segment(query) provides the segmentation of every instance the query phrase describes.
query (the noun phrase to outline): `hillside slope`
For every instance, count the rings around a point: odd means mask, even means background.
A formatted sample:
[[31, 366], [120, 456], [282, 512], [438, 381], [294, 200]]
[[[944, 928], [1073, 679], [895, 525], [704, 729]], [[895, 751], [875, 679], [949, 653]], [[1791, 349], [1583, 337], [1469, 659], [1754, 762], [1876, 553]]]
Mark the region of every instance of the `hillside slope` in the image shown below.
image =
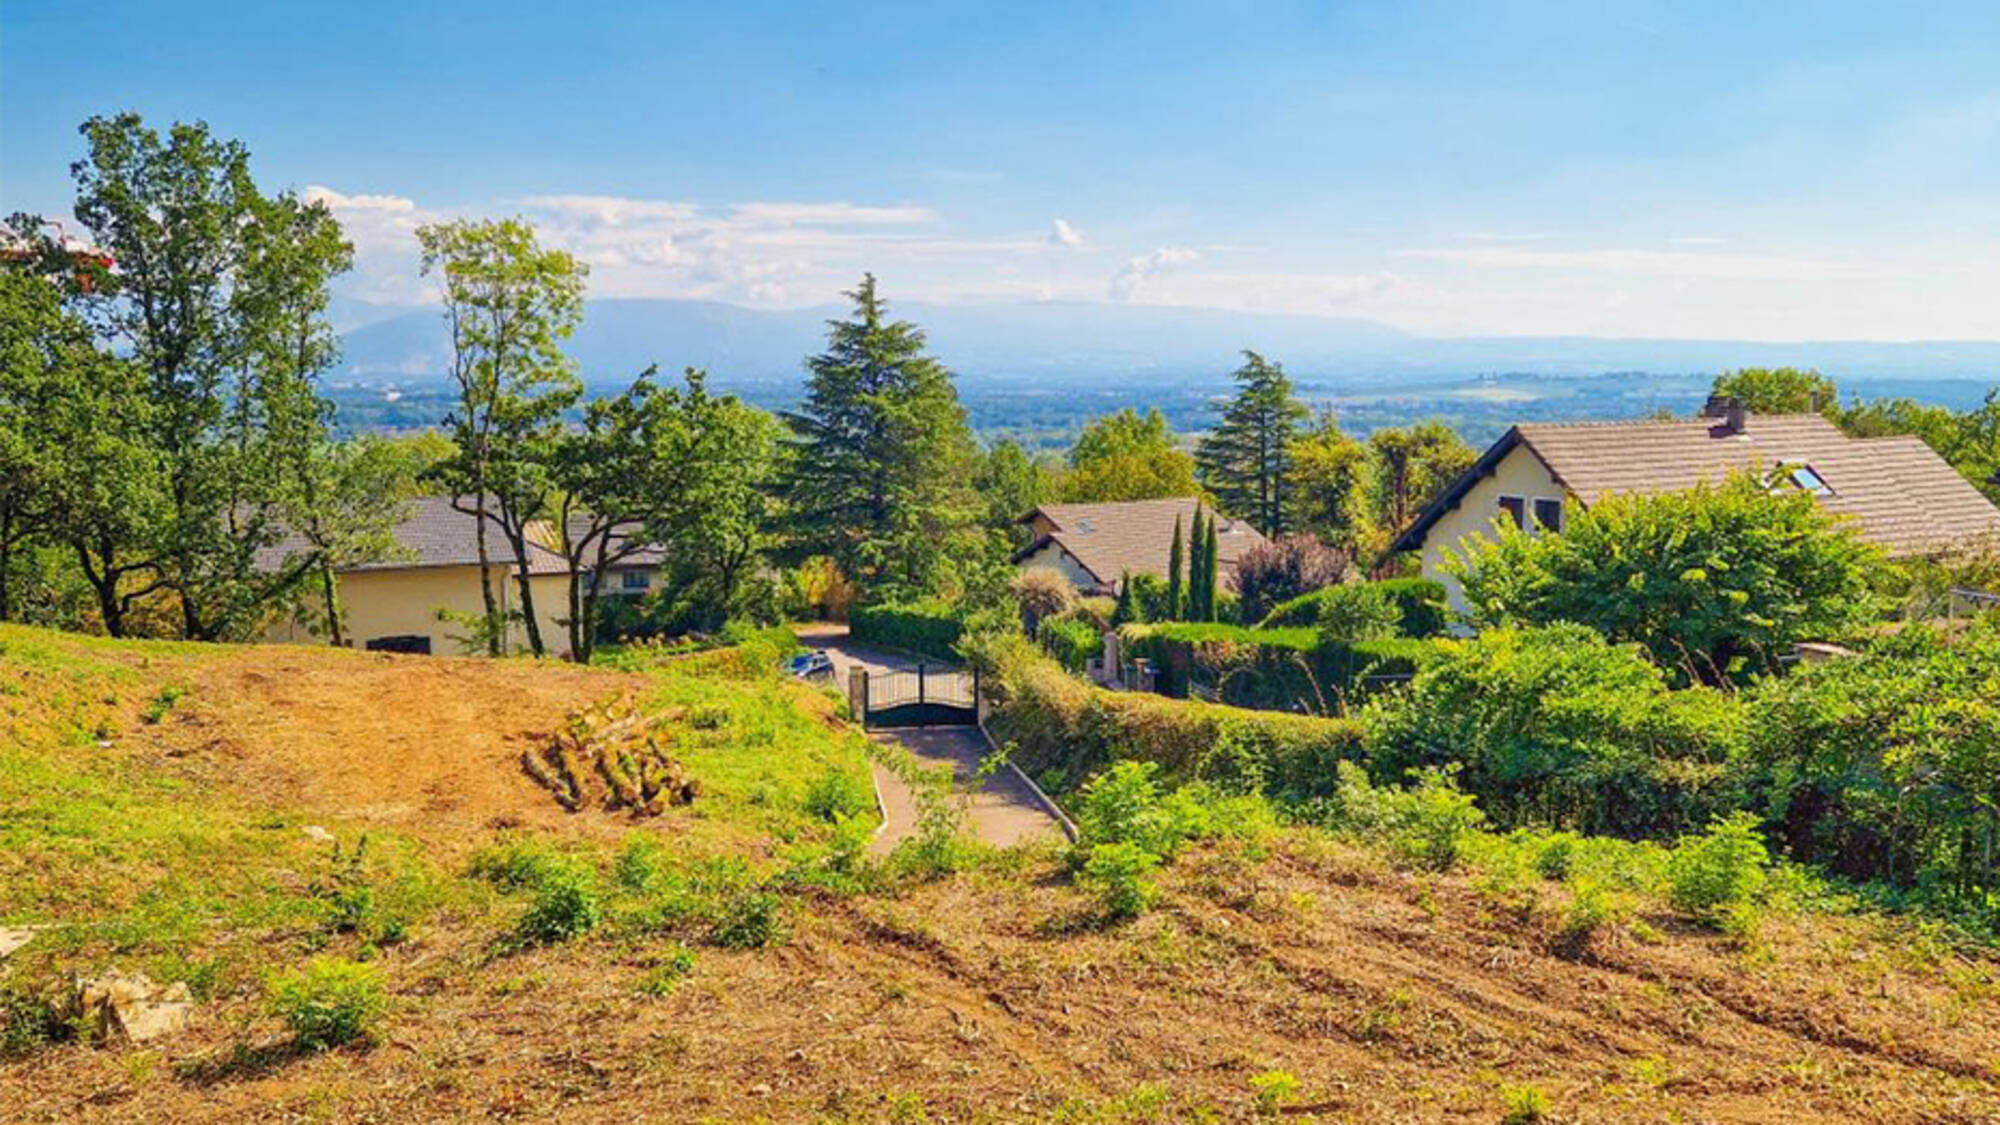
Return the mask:
[[[526, 947], [506, 941], [526, 902], [474, 874], [471, 856], [528, 844], [592, 863], [617, 887], [637, 854], [797, 869], [829, 833], [813, 819], [820, 777], [849, 767], [860, 743], [819, 693], [753, 674], [748, 662], [667, 663], [651, 674], [285, 649], [116, 644], [0, 627], [0, 922], [55, 925], [0, 965], [0, 990], [114, 965], [199, 984], [200, 1018], [185, 1036], [141, 1048], [36, 1043], [0, 1062], [0, 1103], [8, 1120], [1155, 1121], [1250, 1119], [1258, 1109], [1252, 1079], [1283, 1071], [1268, 1106], [1318, 1120], [1494, 1122], [1540, 1093], [1552, 1120], [1959, 1122], [2000, 1118], [2000, 1018], [1993, 968], [1915, 930], [1872, 917], [1776, 916], [1749, 942], [1693, 929], [1663, 914], [1577, 944], [1558, 932], [1556, 889], [1398, 870], [1379, 855], [1302, 829], [1197, 847], [1161, 873], [1162, 902], [1135, 923], [1103, 924], [1053, 851], [994, 854], [944, 878], [909, 871], [859, 887], [810, 879], [766, 883], [782, 900], [782, 941], [739, 949], [658, 922], [656, 880], [606, 892], [604, 923], [571, 943]], [[511, 763], [576, 705], [623, 694], [687, 710], [677, 743], [709, 789], [694, 805], [651, 822], [603, 812], [563, 814]], [[392, 1001], [379, 1041], [318, 1054], [293, 1050], [266, 1008], [267, 973], [323, 951], [373, 958]], [[350, 848], [366, 831], [376, 908], [400, 912], [397, 934], [324, 925], [325, 849], [301, 830], [323, 825]], [[696, 947], [678, 988], [642, 988], [686, 943]]]

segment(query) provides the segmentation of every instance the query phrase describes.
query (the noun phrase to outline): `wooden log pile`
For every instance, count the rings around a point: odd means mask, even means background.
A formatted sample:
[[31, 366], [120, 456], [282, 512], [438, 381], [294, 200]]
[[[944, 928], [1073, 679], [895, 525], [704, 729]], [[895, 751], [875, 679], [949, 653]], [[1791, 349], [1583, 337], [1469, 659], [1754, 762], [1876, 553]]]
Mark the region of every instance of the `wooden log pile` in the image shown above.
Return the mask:
[[666, 807], [691, 803], [699, 794], [699, 784], [670, 752], [673, 734], [668, 725], [686, 715], [683, 707], [648, 716], [640, 714], [631, 699], [595, 705], [571, 713], [555, 736], [546, 744], [523, 751], [523, 767], [530, 777], [550, 791], [565, 809], [574, 813], [589, 807], [629, 810], [634, 816], [658, 816]]

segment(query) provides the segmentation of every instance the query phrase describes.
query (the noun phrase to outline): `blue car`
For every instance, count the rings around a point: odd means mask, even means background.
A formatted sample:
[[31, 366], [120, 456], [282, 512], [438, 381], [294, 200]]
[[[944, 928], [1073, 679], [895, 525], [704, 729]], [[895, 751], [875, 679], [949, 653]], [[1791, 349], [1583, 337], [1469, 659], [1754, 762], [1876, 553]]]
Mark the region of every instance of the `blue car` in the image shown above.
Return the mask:
[[794, 657], [790, 664], [790, 672], [793, 677], [804, 680], [821, 677], [832, 678], [835, 671], [834, 665], [825, 650], [816, 651]]

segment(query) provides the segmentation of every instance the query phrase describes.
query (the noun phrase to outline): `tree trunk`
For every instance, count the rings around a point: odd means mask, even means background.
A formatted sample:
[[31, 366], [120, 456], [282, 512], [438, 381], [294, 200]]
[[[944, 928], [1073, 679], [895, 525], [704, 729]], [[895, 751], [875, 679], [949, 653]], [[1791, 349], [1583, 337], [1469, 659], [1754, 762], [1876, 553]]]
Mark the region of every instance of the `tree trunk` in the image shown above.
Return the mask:
[[475, 529], [476, 551], [480, 573], [481, 591], [487, 622], [487, 647], [490, 658], [502, 656], [505, 624], [496, 601], [492, 585], [490, 569], [490, 555], [486, 535], [487, 515], [484, 465], [482, 461], [475, 473], [476, 498], [475, 503]]
[[12, 621], [13, 617], [11, 593], [12, 585], [12, 557], [15, 517], [10, 506], [4, 517], [0, 517], [0, 622]]
[[106, 634], [117, 639], [124, 637], [123, 606], [117, 594], [117, 572], [111, 564], [108, 551], [102, 577], [93, 567], [91, 552], [84, 543], [78, 541], [75, 545], [81, 564], [81, 568], [97, 599]]
[[337, 577], [331, 565], [323, 560], [322, 567], [324, 603], [330, 636], [330, 643], [336, 647], [345, 647], [337, 594]]
[[514, 550], [516, 563], [516, 579], [521, 601], [521, 609], [531, 652], [538, 657], [545, 655], [545, 649], [534, 604], [530, 573], [529, 553], [524, 528], [517, 526], [507, 528], [507, 536]]

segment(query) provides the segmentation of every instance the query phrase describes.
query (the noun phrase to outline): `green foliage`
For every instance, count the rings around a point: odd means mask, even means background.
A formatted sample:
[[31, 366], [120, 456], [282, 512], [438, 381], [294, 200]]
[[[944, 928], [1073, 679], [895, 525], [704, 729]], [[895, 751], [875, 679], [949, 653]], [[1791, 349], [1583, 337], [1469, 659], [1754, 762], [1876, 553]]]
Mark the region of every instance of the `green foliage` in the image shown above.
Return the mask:
[[1068, 456], [1068, 470], [1058, 475], [1053, 485], [1056, 497], [1064, 502], [1083, 503], [1120, 502], [1197, 495], [1194, 458], [1176, 446], [1163, 415], [1156, 408], [1142, 415], [1131, 408], [1086, 422]]
[[1794, 414], [1820, 411], [1831, 412], [1838, 408], [1838, 392], [1834, 381], [1815, 370], [1783, 367], [1734, 369], [1718, 375], [1712, 385], [1711, 394], [1739, 399], [1752, 414]]
[[639, 985], [639, 991], [654, 998], [664, 998], [672, 995], [683, 981], [692, 973], [696, 965], [696, 956], [693, 950], [676, 942], [653, 966]]
[[957, 608], [942, 602], [887, 603], [855, 607], [849, 616], [850, 635], [856, 642], [891, 647], [947, 661], [958, 659], [956, 647], [964, 632], [964, 621]]
[[1360, 596], [1371, 597], [1379, 595], [1390, 602], [1396, 610], [1390, 633], [1413, 638], [1428, 638], [1443, 634], [1447, 621], [1447, 594], [1440, 583], [1420, 578], [1390, 578], [1367, 583], [1375, 594], [1357, 595], [1340, 586], [1332, 586], [1303, 595], [1273, 607], [1260, 624], [1264, 629], [1316, 625], [1322, 621], [1322, 608], [1328, 601], [1338, 601]]
[[1078, 882], [1096, 896], [1105, 915], [1113, 920], [1126, 920], [1140, 916], [1151, 906], [1158, 893], [1149, 875], [1161, 863], [1161, 857], [1132, 842], [1093, 844], [1078, 876]]
[[1300, 1080], [1290, 1072], [1278, 1068], [1254, 1075], [1250, 1080], [1259, 1114], [1268, 1116], [1277, 1114], [1288, 1103], [1296, 1098], [1301, 1086]]
[[[1177, 621], [1184, 619], [1188, 610], [1187, 573], [1184, 563], [1187, 552], [1184, 544], [1183, 527], [1177, 514], [1170, 543], [1168, 573], [1166, 577], [1165, 604], [1160, 612], [1153, 615], [1148, 619]], [[1195, 516], [1195, 528], [1197, 532], [1200, 525], [1200, 511], [1198, 507]]]
[[1321, 635], [1327, 642], [1347, 644], [1381, 639], [1395, 635], [1400, 618], [1399, 608], [1378, 583], [1360, 583], [1329, 588], [1319, 602], [1320, 610], [1318, 626]]
[[1382, 843], [1407, 864], [1440, 872], [1456, 867], [1474, 847], [1485, 819], [1474, 798], [1459, 789], [1452, 769], [1425, 769], [1414, 773], [1415, 784], [1408, 788], [1372, 785], [1365, 770], [1349, 761], [1337, 765], [1332, 792], [1301, 807], [1302, 816], [1333, 831]]
[[1446, 424], [1428, 420], [1406, 428], [1375, 429], [1368, 437], [1370, 471], [1368, 475], [1370, 520], [1376, 532], [1375, 547], [1378, 553], [1387, 548], [1389, 539], [1409, 526], [1418, 514], [1477, 461], [1477, 453]]
[[1551, 1108], [1549, 1098], [1540, 1088], [1530, 1084], [1518, 1085], [1502, 1085], [1501, 1090], [1503, 1108], [1502, 1125], [1532, 1125], [1547, 1120]]
[[1376, 538], [1369, 501], [1372, 469], [1367, 445], [1341, 432], [1337, 421], [1329, 414], [1322, 416], [1312, 430], [1295, 439], [1291, 450], [1292, 472], [1290, 487], [1293, 526], [1334, 548], [1355, 555], [1370, 548]]
[[756, 890], [734, 895], [724, 899], [714, 921], [709, 940], [718, 947], [743, 950], [762, 948], [781, 942], [786, 933], [782, 898], [768, 891]]
[[1703, 834], [1683, 839], [1675, 848], [1668, 863], [1669, 899], [1674, 908], [1696, 919], [1715, 925], [1725, 924], [1736, 911], [1754, 904], [1768, 877], [1769, 856], [1754, 817], [1741, 812], [1714, 822]]
[[603, 909], [595, 872], [580, 862], [551, 864], [541, 870], [534, 886], [535, 896], [516, 928], [516, 935], [525, 943], [550, 944], [571, 940], [595, 929], [602, 919]]
[[[1276, 536], [1292, 528], [1297, 520], [1290, 494], [1293, 446], [1302, 425], [1311, 415], [1292, 394], [1292, 385], [1279, 363], [1269, 362], [1253, 351], [1244, 351], [1244, 363], [1233, 375], [1240, 388], [1235, 398], [1223, 408], [1219, 424], [1202, 438], [1195, 455], [1201, 479], [1222, 509], [1247, 520], [1265, 536]], [[1213, 616], [1196, 615], [1198, 620], [1213, 620]]]
[[1988, 617], [1955, 636], [1918, 625], [1874, 643], [1858, 655], [1805, 666], [1759, 683], [1751, 696], [1753, 789], [1792, 856], [1821, 863], [1850, 878], [1920, 886], [1983, 913], [1990, 894], [2000, 887], [1995, 865], [1996, 801], [2000, 783], [2000, 621]]
[[324, 956], [272, 980], [269, 999], [270, 1012], [285, 1022], [299, 1046], [308, 1050], [324, 1050], [373, 1037], [387, 1009], [387, 998], [375, 965]]
[[855, 304], [851, 318], [829, 322], [828, 350], [807, 360], [809, 374], [805, 400], [797, 412], [784, 415], [793, 433], [786, 490], [790, 527], [802, 551], [827, 556], [866, 589], [932, 593], [959, 534], [973, 526], [978, 503], [968, 487], [976, 453], [950, 371], [925, 352], [925, 336], [913, 323], [890, 320], [871, 274], [849, 296]]
[[1102, 655], [1104, 648], [1103, 636], [1097, 627], [1087, 621], [1074, 618], [1043, 619], [1037, 631], [1037, 639], [1046, 650], [1069, 671], [1080, 673], [1085, 669], [1087, 661]]
[[869, 782], [855, 771], [830, 763], [806, 793], [804, 807], [807, 814], [835, 824], [843, 818], [861, 817], [874, 810], [874, 798]]
[[1462, 581], [1473, 622], [1483, 627], [1568, 621], [1588, 625], [1615, 642], [1638, 642], [1681, 682], [1716, 683], [1775, 668], [1799, 640], [1841, 640], [1875, 623], [1880, 603], [1873, 591], [1880, 555], [1819, 506], [1814, 497], [1794, 490], [1772, 492], [1753, 474], [1738, 474], [1723, 484], [1673, 492], [1608, 496], [1570, 519], [1561, 535], [1532, 536], [1503, 523], [1495, 539], [1469, 538], [1464, 555], [1446, 563]]
[[1418, 670], [1406, 694], [1375, 699], [1363, 713], [1371, 765], [1378, 778], [1392, 779], [1413, 768], [1454, 764], [1463, 766], [1462, 781], [1503, 824], [1542, 823], [1616, 834], [1680, 831], [1707, 821], [1730, 803], [1729, 768], [1742, 751], [1745, 718], [1734, 697], [1707, 688], [1670, 692], [1661, 673], [1635, 646], [1610, 644], [1583, 626], [1563, 624], [1532, 630], [1491, 630], [1467, 641], [1435, 642], [1439, 651]]

